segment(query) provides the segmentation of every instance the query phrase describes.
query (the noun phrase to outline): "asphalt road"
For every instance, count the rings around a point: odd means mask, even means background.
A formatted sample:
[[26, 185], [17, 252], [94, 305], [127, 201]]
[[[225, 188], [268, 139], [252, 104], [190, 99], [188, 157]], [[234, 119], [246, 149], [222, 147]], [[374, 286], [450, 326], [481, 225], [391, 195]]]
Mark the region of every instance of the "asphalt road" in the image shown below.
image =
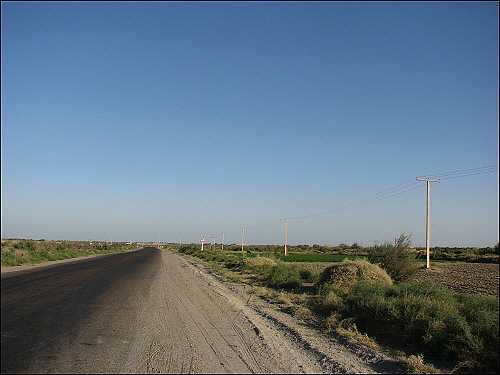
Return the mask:
[[[104, 309], [109, 310], [116, 318], [116, 325], [102, 327], [104, 331], [115, 330], [126, 330], [127, 322], [134, 317], [131, 310], [140, 300], [141, 296], [148, 293], [150, 286], [149, 279], [156, 276], [161, 266], [160, 250], [153, 248], [145, 248], [138, 251], [115, 254], [23, 270], [15, 272], [2, 272], [1, 285], [1, 373], [38, 372], [49, 372], [65, 370], [68, 365], [78, 367], [81, 358], [67, 358], [68, 352], [80, 347], [82, 355], [86, 346], [94, 346], [93, 342], [78, 341], [80, 334], [91, 321], [92, 317]], [[60, 362], [64, 362], [64, 369], [60, 368]]]
[[244, 285], [231, 283], [213, 275], [197, 263], [172, 252], [155, 248], [145, 248], [140, 250], [9, 271], [2, 269], [1, 288], [1, 373], [336, 373], [395, 373], [393, 362], [385, 357], [349, 349], [297, 324], [290, 315], [278, 311], [270, 305], [246, 292]]
[[1, 373], [227, 373], [321, 372], [321, 368], [313, 363], [308, 367], [308, 361], [288, 352], [280, 353], [289, 345], [273, 338], [265, 339], [262, 332], [240, 311], [238, 298], [216, 290], [197, 268], [178, 255], [154, 248], [145, 249], [12, 272], [2, 272], [1, 291]]

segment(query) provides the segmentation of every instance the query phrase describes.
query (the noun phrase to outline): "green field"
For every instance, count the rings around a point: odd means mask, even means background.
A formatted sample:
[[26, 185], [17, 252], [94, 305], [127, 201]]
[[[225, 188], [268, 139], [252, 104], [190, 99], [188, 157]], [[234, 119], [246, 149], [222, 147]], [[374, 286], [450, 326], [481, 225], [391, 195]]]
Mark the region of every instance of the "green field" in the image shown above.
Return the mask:
[[345, 259], [353, 260], [365, 258], [367, 257], [353, 255], [333, 254], [316, 254], [294, 253], [290, 253], [286, 255], [277, 255], [277, 259], [278, 258], [286, 262], [341, 262]]

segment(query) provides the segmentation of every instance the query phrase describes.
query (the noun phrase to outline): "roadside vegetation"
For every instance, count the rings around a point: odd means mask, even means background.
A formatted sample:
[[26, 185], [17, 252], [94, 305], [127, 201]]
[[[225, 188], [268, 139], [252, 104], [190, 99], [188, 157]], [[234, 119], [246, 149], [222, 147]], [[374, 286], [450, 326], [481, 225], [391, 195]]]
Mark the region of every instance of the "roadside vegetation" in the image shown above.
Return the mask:
[[[419, 260], [419, 250], [411, 247], [411, 237], [403, 234], [392, 243], [386, 242], [371, 248], [341, 246], [337, 252], [326, 253], [324, 248], [317, 247], [308, 253], [306, 249], [285, 256], [271, 247], [246, 247], [247, 252], [238, 251], [234, 246], [227, 251], [205, 249], [202, 253], [199, 244], [174, 246], [175, 250], [205, 260], [216, 271], [233, 280], [252, 284], [256, 293], [262, 297], [283, 305], [292, 314], [320, 325], [325, 331], [342, 335], [352, 342], [378, 348], [382, 346], [396, 351], [406, 363], [410, 372], [421, 373], [451, 372], [456, 373], [499, 373], [499, 299], [494, 296], [457, 293], [431, 282], [419, 283], [412, 281], [421, 264]], [[494, 248], [480, 249], [460, 249], [441, 248], [434, 256], [451, 260], [476, 261], [487, 257], [489, 262], [498, 262], [498, 245]], [[453, 369], [441, 370], [429, 364], [424, 358], [444, 360], [455, 365]], [[321, 270], [313, 270], [296, 264], [300, 262], [336, 262]]]
[[90, 242], [32, 240], [19, 239], [1, 239], [1, 267], [23, 265], [40, 263], [50, 261], [67, 259], [96, 254], [101, 254], [121, 252], [138, 248], [138, 246], [133, 244], [120, 243]]
[[[204, 260], [217, 272], [232, 280], [251, 284], [256, 294], [271, 301], [300, 318], [321, 326], [324, 331], [341, 335], [351, 342], [378, 348], [382, 346], [396, 350], [407, 364], [409, 372], [422, 373], [452, 372], [457, 373], [499, 373], [499, 300], [497, 296], [457, 293], [431, 282], [417, 283], [412, 279], [425, 260], [425, 249], [411, 247], [411, 237], [404, 234], [394, 240], [368, 248], [355, 244], [334, 246], [306, 245], [290, 246], [288, 254], [284, 256], [282, 245], [246, 246], [243, 253], [240, 245], [226, 245], [224, 251], [206, 246], [204, 252], [198, 244], [179, 245], [169, 244], [169, 249]], [[139, 248], [137, 244], [119, 243], [1, 239], [1, 267], [31, 264], [97, 254], [120, 252]], [[492, 248], [458, 248], [440, 247], [431, 249], [431, 262], [479, 262], [498, 263], [499, 244]], [[448, 360], [456, 366], [452, 369], [440, 370], [429, 364], [430, 358]], [[313, 269], [299, 264], [325, 262], [323, 269]]]

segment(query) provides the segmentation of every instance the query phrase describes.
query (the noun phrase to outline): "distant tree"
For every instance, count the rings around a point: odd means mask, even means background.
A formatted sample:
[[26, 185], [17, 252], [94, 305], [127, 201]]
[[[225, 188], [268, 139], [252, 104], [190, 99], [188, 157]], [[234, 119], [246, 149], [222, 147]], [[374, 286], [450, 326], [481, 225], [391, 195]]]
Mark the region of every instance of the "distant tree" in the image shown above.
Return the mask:
[[498, 255], [499, 253], [499, 243], [497, 243], [494, 247], [494, 253]]
[[356, 242], [351, 245], [351, 249], [359, 249], [360, 247]]

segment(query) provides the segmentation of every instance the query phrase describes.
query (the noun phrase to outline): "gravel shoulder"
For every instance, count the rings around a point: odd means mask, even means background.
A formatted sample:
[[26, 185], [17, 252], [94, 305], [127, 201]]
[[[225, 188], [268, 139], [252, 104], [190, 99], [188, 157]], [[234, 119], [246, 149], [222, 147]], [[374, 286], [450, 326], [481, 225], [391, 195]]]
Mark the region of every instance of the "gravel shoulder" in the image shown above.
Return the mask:
[[[404, 373], [404, 366], [397, 360], [386, 353], [378, 352], [368, 348], [349, 344], [341, 338], [325, 334], [311, 326], [280, 310], [273, 304], [267, 302], [251, 293], [252, 288], [247, 285], [230, 282], [214, 273], [199, 261], [191, 258], [182, 256], [183, 260], [210, 286], [210, 293], [214, 292], [219, 295], [249, 324], [263, 346], [259, 350], [274, 353], [273, 359], [279, 367], [272, 371], [282, 373]], [[251, 334], [244, 339], [248, 342], [255, 342]]]

